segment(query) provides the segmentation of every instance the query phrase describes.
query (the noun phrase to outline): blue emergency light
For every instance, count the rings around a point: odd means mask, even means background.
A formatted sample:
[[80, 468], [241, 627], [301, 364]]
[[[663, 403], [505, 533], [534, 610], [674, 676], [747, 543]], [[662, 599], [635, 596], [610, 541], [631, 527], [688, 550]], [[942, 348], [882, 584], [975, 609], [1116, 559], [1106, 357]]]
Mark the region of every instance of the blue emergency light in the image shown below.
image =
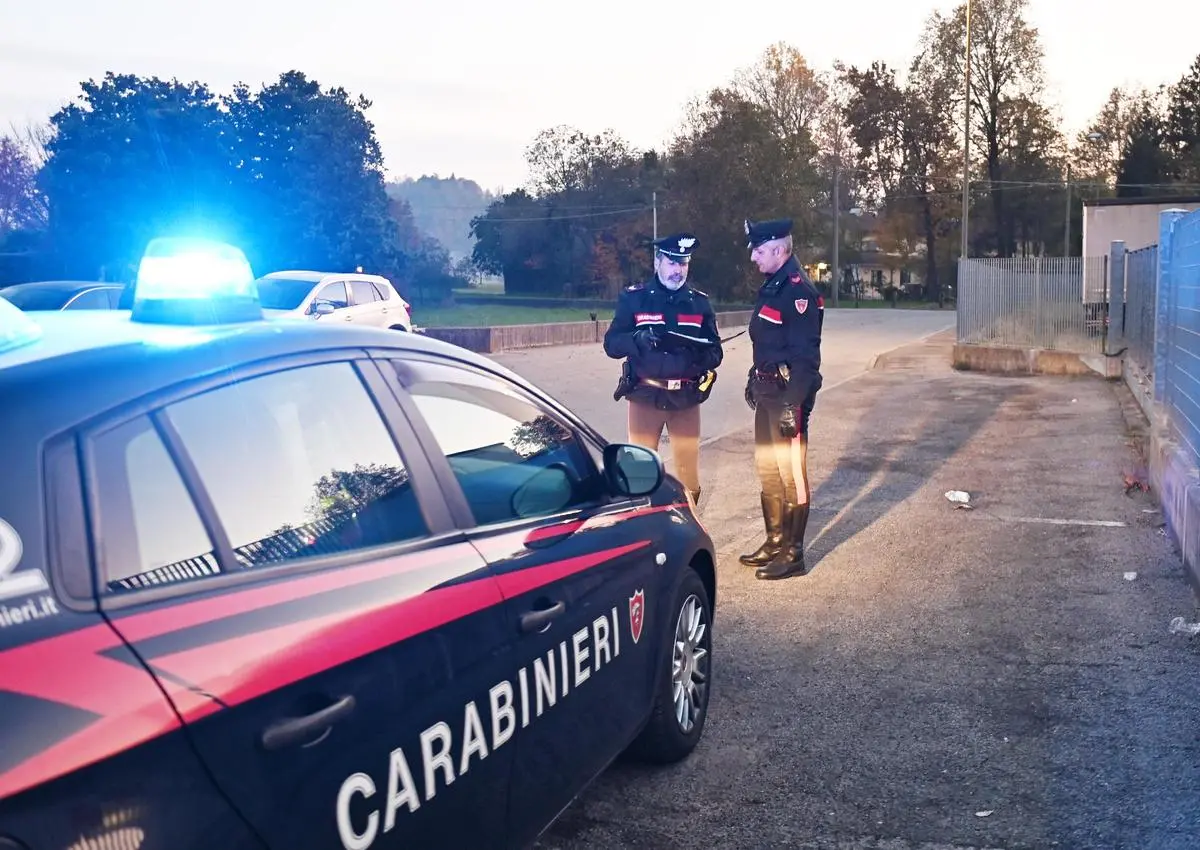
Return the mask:
[[42, 328], [19, 308], [5, 298], [0, 297], [0, 353], [15, 349], [34, 342], [42, 338], [43, 332]]
[[263, 320], [263, 315], [251, 266], [242, 251], [233, 245], [214, 240], [186, 237], [160, 237], [150, 242], [139, 264], [135, 286], [132, 319], [143, 323], [189, 325], [222, 324]]

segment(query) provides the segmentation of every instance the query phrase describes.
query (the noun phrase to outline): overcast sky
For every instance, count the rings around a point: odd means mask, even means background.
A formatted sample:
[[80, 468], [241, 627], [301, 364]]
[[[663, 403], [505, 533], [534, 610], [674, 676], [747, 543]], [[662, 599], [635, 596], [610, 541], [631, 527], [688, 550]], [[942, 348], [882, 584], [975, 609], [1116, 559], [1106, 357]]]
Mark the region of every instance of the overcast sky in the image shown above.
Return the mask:
[[[687, 100], [721, 84], [778, 39], [798, 47], [815, 67], [826, 68], [836, 59], [863, 66], [878, 58], [905, 67], [930, 10], [953, 8], [953, 2], [899, 3], [892, 0], [752, 6], [661, 1], [609, 0], [584, 7], [541, 0], [462, 0], [458, 4], [348, 0], [317, 6], [298, 0], [213, 0], [177, 8], [157, 0], [58, 0], [49, 7], [13, 1], [0, 12], [0, 129], [42, 120], [77, 94], [79, 81], [111, 71], [199, 80], [224, 93], [239, 79], [255, 86], [291, 68], [301, 70], [325, 86], [340, 85], [368, 97], [390, 177], [455, 174], [474, 179], [487, 189], [513, 189], [526, 178], [522, 151], [541, 128], [564, 122], [592, 132], [611, 128], [639, 147], [660, 145], [672, 132]], [[1088, 4], [1060, 0], [1031, 0], [1031, 23], [1041, 30], [1050, 95], [1071, 132], [1081, 128], [1099, 109], [1113, 85], [1174, 83], [1200, 53], [1195, 0], [1158, 0], [1139, 8], [1104, 0]]]

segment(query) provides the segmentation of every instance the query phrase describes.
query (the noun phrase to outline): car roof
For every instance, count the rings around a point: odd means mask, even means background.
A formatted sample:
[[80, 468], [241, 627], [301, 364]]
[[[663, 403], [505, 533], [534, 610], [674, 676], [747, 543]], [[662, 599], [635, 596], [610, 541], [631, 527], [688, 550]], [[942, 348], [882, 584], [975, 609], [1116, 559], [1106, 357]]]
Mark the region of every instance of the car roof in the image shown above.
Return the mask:
[[319, 324], [299, 319], [269, 319], [235, 324], [190, 326], [146, 324], [133, 321], [129, 310], [101, 311], [32, 311], [24, 313], [44, 330], [40, 340], [0, 353], [0, 409], [18, 412], [6, 425], [36, 424], [39, 440], [80, 424], [97, 415], [171, 386], [265, 359], [311, 352], [379, 348], [404, 353], [441, 355], [488, 370], [545, 395], [515, 373], [486, 358], [455, 345], [421, 335], [353, 325]]
[[124, 283], [109, 281], [48, 280], [27, 282], [0, 287], [0, 294], [9, 293], [22, 293], [32, 291], [80, 291], [93, 288], [124, 288]]
[[284, 270], [267, 273], [261, 278], [292, 280], [317, 283], [330, 278], [343, 279], [367, 280], [378, 282], [390, 283], [387, 278], [378, 275], [355, 272], [324, 272], [308, 270]]

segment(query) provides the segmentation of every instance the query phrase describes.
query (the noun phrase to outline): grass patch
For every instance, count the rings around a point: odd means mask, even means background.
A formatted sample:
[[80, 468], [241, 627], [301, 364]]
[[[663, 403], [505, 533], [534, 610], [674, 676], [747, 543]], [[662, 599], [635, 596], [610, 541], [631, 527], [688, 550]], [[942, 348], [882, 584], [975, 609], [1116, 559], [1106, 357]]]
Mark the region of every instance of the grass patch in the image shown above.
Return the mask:
[[[591, 310], [580, 308], [535, 308], [519, 306], [486, 304], [459, 304], [445, 308], [415, 308], [413, 319], [419, 327], [488, 327], [504, 325], [574, 322], [589, 322]], [[612, 319], [612, 310], [595, 310], [597, 320], [607, 325]]]

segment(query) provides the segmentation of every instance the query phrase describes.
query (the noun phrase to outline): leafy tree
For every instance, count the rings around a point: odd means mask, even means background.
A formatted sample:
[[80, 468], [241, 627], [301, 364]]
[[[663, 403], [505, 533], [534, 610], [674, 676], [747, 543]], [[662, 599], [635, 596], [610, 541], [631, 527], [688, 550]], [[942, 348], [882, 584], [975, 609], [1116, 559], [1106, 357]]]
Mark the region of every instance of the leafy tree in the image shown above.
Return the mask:
[[1127, 143], [1133, 112], [1140, 101], [1150, 97], [1150, 93], [1114, 87], [1104, 104], [1089, 125], [1077, 135], [1071, 152], [1072, 172], [1078, 180], [1094, 185], [1098, 189], [1103, 185], [1105, 194], [1115, 193], [1121, 152]]
[[1118, 164], [1117, 197], [1137, 197], [1162, 194], [1160, 186], [1170, 181], [1174, 165], [1168, 143], [1169, 133], [1167, 121], [1154, 99], [1146, 98], [1137, 102], [1130, 111], [1127, 133]]
[[1184, 183], [1200, 183], [1200, 56], [1198, 56], [1189, 69], [1169, 91], [1169, 102], [1165, 123], [1165, 139], [1169, 144], [1176, 160], [1175, 171]]
[[1012, 247], [1019, 255], [1036, 255], [1063, 251], [1064, 224], [1065, 182], [1061, 183], [1067, 155], [1065, 142], [1045, 106], [1031, 98], [1019, 97], [1010, 102], [1001, 114], [1002, 122], [998, 136], [1002, 141], [1000, 167], [1008, 180], [1021, 185], [1022, 191], [1011, 196], [1004, 211], [1006, 218], [1001, 228], [1012, 237]]
[[905, 177], [905, 134], [907, 114], [905, 92], [897, 81], [895, 71], [884, 63], [876, 62], [863, 72], [852, 66], [842, 73], [849, 90], [845, 113], [851, 137], [858, 151], [857, 164], [864, 176], [863, 182], [866, 193], [878, 203], [891, 207], [899, 200]]
[[361, 265], [365, 271], [393, 275], [398, 269], [396, 225], [390, 217], [383, 177], [382, 154], [372, 125], [364, 113], [372, 105], [364, 97], [352, 98], [342, 87], [325, 90], [301, 73], [293, 70], [256, 93], [241, 84], [226, 98], [232, 142], [231, 157], [237, 168], [237, 183], [248, 213], [255, 217], [254, 237], [248, 242], [259, 264], [274, 268], [352, 269]]
[[0, 140], [0, 243], [12, 232], [20, 228], [36, 227], [42, 218], [42, 200], [37, 188], [37, 171], [31, 156], [22, 144], [13, 136], [2, 136]]
[[[1007, 187], [1003, 152], [1007, 144], [1002, 133], [1015, 122], [1004, 113], [1020, 102], [1038, 99], [1043, 89], [1042, 50], [1037, 29], [1029, 25], [1026, 19], [1028, 0], [972, 0], [971, 43], [970, 130], [977, 150], [981, 150], [989, 182], [988, 192], [994, 229], [990, 241], [1001, 256], [1011, 256], [1015, 250], [1014, 226], [1006, 207], [1011, 195], [1021, 190]], [[930, 19], [923, 39], [929, 62], [939, 78], [945, 100], [943, 105], [961, 113], [966, 45], [966, 6], [963, 2], [948, 17], [936, 12]]]
[[50, 120], [53, 134], [46, 144], [46, 162], [39, 175], [39, 188], [49, 199], [49, 232], [64, 274], [86, 278], [102, 275], [127, 279], [149, 240], [161, 234], [200, 228], [239, 237], [239, 205], [231, 190], [232, 173], [226, 143], [227, 122], [214, 95], [205, 85], [109, 73], [100, 81], [85, 81], [80, 99], [62, 108]]
[[693, 257], [689, 278], [718, 299], [734, 300], [748, 296], [760, 281], [745, 248], [744, 220], [793, 214], [799, 221], [798, 236], [811, 236], [803, 210], [810, 199], [797, 197], [802, 183], [790, 179], [800, 166], [789, 161], [776, 133], [776, 123], [769, 112], [730, 89], [716, 89], [701, 103], [694, 104], [691, 114], [669, 150], [671, 165], [667, 191], [670, 206], [659, 216], [662, 230], [690, 229], [702, 239], [702, 248]]
[[524, 190], [516, 190], [493, 202], [485, 214], [472, 220], [472, 235], [476, 240], [472, 255], [475, 265], [485, 273], [504, 276], [506, 293], [545, 294], [561, 288], [563, 282], [550, 259], [545, 224], [546, 215], [541, 203]]

